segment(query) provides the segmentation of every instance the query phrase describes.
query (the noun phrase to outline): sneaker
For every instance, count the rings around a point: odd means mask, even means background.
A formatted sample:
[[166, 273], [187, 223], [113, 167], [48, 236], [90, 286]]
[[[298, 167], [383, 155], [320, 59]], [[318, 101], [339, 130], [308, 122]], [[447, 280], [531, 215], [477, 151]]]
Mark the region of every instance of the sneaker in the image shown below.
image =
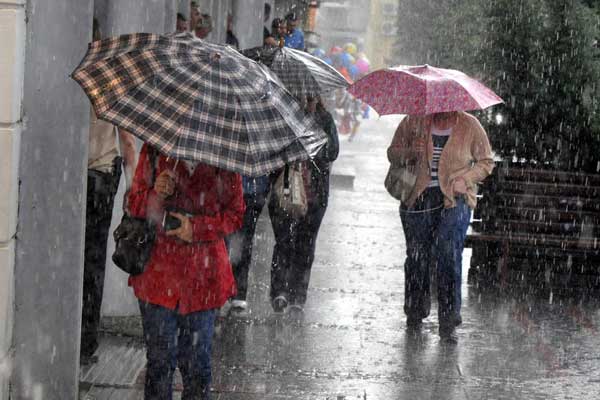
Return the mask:
[[232, 302], [231, 300], [227, 300], [223, 306], [219, 309], [218, 316], [221, 318], [225, 318], [228, 316], [230, 311], [232, 307]]
[[235, 299], [231, 301], [231, 306], [233, 309], [237, 309], [246, 310], [248, 306], [247, 303], [247, 301], [243, 300]]
[[288, 305], [288, 302], [286, 297], [282, 295], [275, 297], [272, 302], [272, 306], [275, 313], [283, 313], [285, 309]]
[[236, 299], [231, 302], [231, 314], [232, 314], [237, 317], [246, 316], [248, 313], [248, 305], [246, 301], [244, 300], [240, 300]]

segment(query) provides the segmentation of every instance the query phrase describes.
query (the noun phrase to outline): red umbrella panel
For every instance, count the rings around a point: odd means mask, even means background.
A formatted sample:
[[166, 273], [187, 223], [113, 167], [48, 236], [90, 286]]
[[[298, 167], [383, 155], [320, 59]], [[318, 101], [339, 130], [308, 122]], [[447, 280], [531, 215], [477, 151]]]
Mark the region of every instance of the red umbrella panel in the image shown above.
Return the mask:
[[405, 66], [389, 68], [375, 71], [367, 75], [350, 86], [348, 92], [368, 104], [381, 115], [395, 114], [424, 115], [452, 111], [465, 111], [483, 109], [504, 101], [490, 89], [475, 79], [457, 70], [438, 68], [424, 65], [422, 66]]

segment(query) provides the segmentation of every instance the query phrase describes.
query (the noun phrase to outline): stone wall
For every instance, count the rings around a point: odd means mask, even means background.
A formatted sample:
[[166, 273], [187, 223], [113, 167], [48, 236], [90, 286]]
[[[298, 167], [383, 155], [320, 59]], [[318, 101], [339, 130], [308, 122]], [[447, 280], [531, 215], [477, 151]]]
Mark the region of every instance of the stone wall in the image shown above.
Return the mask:
[[25, 42], [25, 0], [5, 0], [0, 3], [0, 94], [0, 164], [0, 400], [9, 400], [9, 385], [14, 349], [12, 345], [14, 309], [14, 267], [18, 201], [18, 181], [19, 149], [22, 127], [21, 109], [22, 103], [24, 46]]
[[14, 359], [10, 399], [77, 399], [79, 342], [85, 209], [85, 193], [89, 112], [89, 103], [83, 92], [69, 76], [84, 55], [91, 36], [92, 18], [92, 0], [62, 1], [28, 0], [23, 93], [23, 126], [19, 156], [19, 206], [15, 268]]

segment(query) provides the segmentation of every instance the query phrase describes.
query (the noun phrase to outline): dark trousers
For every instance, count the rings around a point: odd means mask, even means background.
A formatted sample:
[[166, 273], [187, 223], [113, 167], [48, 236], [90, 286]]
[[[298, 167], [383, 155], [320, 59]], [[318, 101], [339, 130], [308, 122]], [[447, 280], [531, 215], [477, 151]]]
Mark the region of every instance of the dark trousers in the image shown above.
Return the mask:
[[292, 218], [278, 208], [275, 201], [271, 201], [269, 205], [269, 213], [276, 241], [273, 253], [271, 272], [271, 299], [281, 295], [285, 296], [291, 304], [297, 304], [302, 305], [306, 302], [311, 270], [315, 255], [315, 251], [318, 232], [327, 207], [327, 194], [322, 201], [309, 203], [307, 214], [300, 218]]
[[114, 202], [114, 198], [118, 188], [121, 171], [120, 157], [116, 161], [113, 174], [88, 170], [84, 260], [84, 273], [81, 336], [81, 357], [91, 357], [98, 347], [98, 330], [99, 326], [105, 273], [107, 243]]
[[140, 301], [140, 308], [142, 319], [147, 361], [144, 391], [144, 400], [172, 400], [173, 384], [173, 377], [175, 369], [179, 367], [183, 381], [183, 387], [182, 400], [206, 400], [210, 398], [211, 366], [211, 346], [214, 329], [215, 315], [215, 310], [199, 311], [184, 315], [179, 314], [176, 310]]
[[438, 294], [438, 315], [440, 327], [445, 328], [452, 328], [460, 322], [461, 296], [462, 266], [462, 255], [466, 234], [470, 219], [471, 211], [464, 199], [461, 197], [456, 199], [457, 203], [456, 207], [447, 209], [442, 207], [431, 211], [408, 212], [404, 207], [399, 210], [406, 240], [407, 254], [405, 265], [405, 298], [404, 311], [408, 318], [421, 319], [428, 316], [430, 311], [430, 266], [435, 266], [437, 272]]
[[242, 300], [246, 300], [248, 284], [248, 275], [252, 257], [253, 243], [257, 222], [264, 207], [268, 193], [244, 194], [246, 209], [244, 216], [242, 228], [227, 239], [230, 252], [234, 252], [233, 245], [235, 243], [237, 254], [232, 255], [232, 268], [237, 287], [237, 294], [235, 299]]

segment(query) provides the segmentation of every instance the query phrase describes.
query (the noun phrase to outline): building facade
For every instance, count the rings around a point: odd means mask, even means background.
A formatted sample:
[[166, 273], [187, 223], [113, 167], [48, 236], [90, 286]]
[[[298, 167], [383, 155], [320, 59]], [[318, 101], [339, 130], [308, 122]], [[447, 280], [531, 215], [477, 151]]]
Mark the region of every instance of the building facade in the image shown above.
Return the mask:
[[327, 50], [334, 46], [342, 46], [346, 43], [350, 42], [356, 44], [360, 50], [364, 49], [366, 45], [367, 31], [369, 24], [371, 0], [340, 0], [336, 1], [330, 0], [326, 1], [324, 0], [319, 3], [316, 20], [316, 29], [320, 38], [317, 46]]
[[393, 61], [393, 47], [397, 40], [397, 26], [399, 7], [399, 0], [371, 0], [370, 23], [368, 27], [365, 51], [370, 61], [372, 69], [378, 69], [388, 67]]

